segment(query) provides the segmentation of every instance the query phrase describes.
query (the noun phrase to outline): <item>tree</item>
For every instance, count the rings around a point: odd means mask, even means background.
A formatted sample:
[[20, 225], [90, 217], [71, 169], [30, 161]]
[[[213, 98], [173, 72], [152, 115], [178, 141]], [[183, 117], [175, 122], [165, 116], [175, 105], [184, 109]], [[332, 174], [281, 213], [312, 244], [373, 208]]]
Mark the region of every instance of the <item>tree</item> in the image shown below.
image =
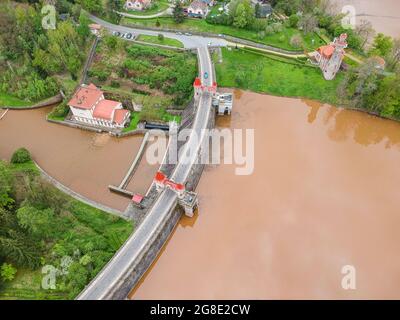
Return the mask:
[[181, 23], [184, 21], [185, 17], [182, 5], [180, 1], [178, 0], [177, 0], [174, 5], [173, 12], [173, 17], [175, 22], [177, 23]]
[[86, 14], [83, 12], [82, 11], [79, 17], [79, 25], [77, 28], [77, 33], [84, 39], [86, 39], [90, 34], [90, 29], [89, 27], [90, 21]]
[[251, 26], [253, 22], [254, 18], [254, 10], [249, 0], [240, 0], [236, 7], [236, 9], [233, 18], [233, 25], [238, 28], [245, 28]]
[[18, 148], [13, 154], [11, 158], [11, 163], [15, 164], [20, 163], [25, 163], [31, 160], [31, 156], [28, 150], [24, 148]]
[[372, 24], [370, 21], [362, 19], [359, 24], [356, 26], [355, 33], [356, 34], [360, 37], [361, 41], [360, 47], [364, 50], [367, 43], [371, 37], [375, 34], [375, 30], [373, 29]]
[[352, 69], [347, 72], [344, 80], [340, 85], [338, 94], [345, 102], [350, 104], [355, 107], [367, 109], [373, 111], [378, 111], [376, 107], [372, 102], [374, 96], [378, 87], [381, 76], [377, 68], [375, 59], [371, 58], [358, 67]]
[[387, 63], [387, 68], [392, 71], [395, 71], [400, 72], [400, 70], [397, 70], [400, 64], [399, 65], [400, 59], [400, 38], [393, 40], [393, 46], [391, 52], [387, 55], [386, 59]]
[[159, 35], [158, 33], [158, 40], [162, 42], [164, 39], [164, 35], [160, 33]]
[[14, 201], [11, 197], [10, 195], [12, 190], [12, 181], [13, 179], [10, 171], [5, 162], [4, 162], [0, 160], [0, 209], [5, 208], [12, 204]]
[[293, 28], [297, 28], [299, 20], [299, 16], [296, 14], [292, 14], [289, 18], [289, 26]]
[[377, 55], [383, 57], [384, 57], [390, 53], [393, 47], [393, 41], [391, 37], [390, 36], [386, 36], [382, 33], [378, 33], [378, 34], [374, 39], [374, 41], [372, 47], [370, 51], [370, 55]]
[[108, 35], [103, 38], [103, 39], [106, 45], [109, 49], [114, 50], [116, 48], [117, 42], [117, 38], [114, 36]]
[[290, 45], [295, 48], [300, 48], [303, 44], [303, 40], [300, 34], [296, 34], [292, 36], [290, 40]]
[[52, 232], [51, 228], [50, 223], [54, 215], [53, 209], [48, 209], [40, 210], [28, 205], [22, 207], [17, 210], [17, 217], [19, 225], [25, 229], [29, 230], [33, 235], [44, 237], [48, 237]]
[[15, 277], [15, 275], [17, 271], [17, 269], [12, 266], [12, 264], [3, 263], [3, 264], [0, 269], [0, 274], [3, 281], [12, 281]]
[[308, 14], [304, 14], [300, 19], [298, 23], [299, 28], [306, 34], [312, 32], [314, 32], [318, 25], [318, 23], [316, 17], [312, 14], [306, 13]]
[[261, 12], [261, 7], [259, 3], [257, 1], [257, 4], [255, 6], [255, 16], [258, 18], [260, 18]]

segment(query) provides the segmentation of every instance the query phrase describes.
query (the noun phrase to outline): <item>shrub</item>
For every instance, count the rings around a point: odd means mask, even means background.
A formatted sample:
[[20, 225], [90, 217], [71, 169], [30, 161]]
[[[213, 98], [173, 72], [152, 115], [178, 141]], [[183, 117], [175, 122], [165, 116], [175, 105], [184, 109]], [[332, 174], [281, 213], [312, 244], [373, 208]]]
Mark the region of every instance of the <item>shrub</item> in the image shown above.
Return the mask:
[[296, 34], [292, 36], [290, 40], [290, 45], [295, 48], [299, 48], [301, 47], [303, 43], [303, 39], [302, 38], [299, 34]]
[[268, 25], [265, 29], [265, 33], [266, 35], [270, 35], [274, 34], [274, 30], [272, 26], [270, 25]]
[[28, 150], [24, 148], [20, 148], [14, 152], [11, 159], [11, 163], [16, 164], [21, 163], [25, 163], [31, 160], [31, 156]]
[[274, 32], [281, 32], [283, 31], [283, 27], [282, 23], [277, 22], [272, 24], [272, 29], [273, 27]]
[[115, 88], [119, 88], [120, 87], [120, 83], [118, 81], [114, 80], [112, 80], [111, 83], [111, 87]]
[[299, 16], [296, 14], [292, 14], [289, 18], [289, 26], [293, 28], [297, 28], [299, 20]]
[[164, 35], [162, 34], [158, 34], [158, 39], [159, 41], [163, 41], [164, 39]]
[[68, 114], [69, 110], [69, 108], [65, 102], [63, 102], [54, 108], [51, 113], [51, 116], [56, 117], [64, 117]]

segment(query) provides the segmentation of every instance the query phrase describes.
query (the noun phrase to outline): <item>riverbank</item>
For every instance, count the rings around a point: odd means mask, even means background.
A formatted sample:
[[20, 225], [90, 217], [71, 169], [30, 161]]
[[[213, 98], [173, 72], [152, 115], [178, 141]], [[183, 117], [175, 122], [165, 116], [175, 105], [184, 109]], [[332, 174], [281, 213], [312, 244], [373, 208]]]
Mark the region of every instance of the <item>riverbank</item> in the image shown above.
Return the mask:
[[[194, 219], [183, 218], [167, 246], [142, 283], [130, 296], [134, 299], [343, 299], [400, 298], [400, 292], [395, 282], [399, 274], [400, 259], [397, 254], [400, 237], [396, 229], [400, 222], [397, 212], [400, 204], [396, 192], [400, 174], [397, 164], [400, 160], [400, 125], [395, 122], [344, 109], [321, 104], [314, 101], [278, 97], [235, 90], [235, 105], [231, 117], [219, 117], [217, 123], [219, 128], [242, 129], [255, 128], [255, 172], [249, 176], [234, 175], [235, 165], [222, 165], [206, 168], [197, 190], [200, 198], [199, 213]], [[357, 290], [342, 290], [341, 285], [341, 268], [347, 264], [354, 265], [357, 271]], [[245, 189], [238, 186], [246, 185]]]
[[[99, 202], [111, 208], [124, 211], [129, 203], [129, 199], [112, 193], [108, 190], [108, 184], [118, 184], [126, 172], [139, 149], [142, 139], [142, 135], [129, 136], [122, 139], [113, 137], [106, 133], [101, 134], [53, 124], [46, 121], [46, 114], [52, 109], [47, 107], [42, 109], [30, 110], [10, 110], [1, 121], [0, 128], [0, 159], [9, 160], [14, 150], [20, 147], [24, 147], [30, 150], [33, 158], [47, 173], [67, 187], [89, 199]], [[135, 192], [146, 192], [153, 176], [146, 177], [137, 178]]]
[[[19, 164], [9, 164], [0, 168], [2, 175], [7, 175], [6, 169], [11, 173], [16, 182], [14, 196], [16, 205], [8, 210], [16, 211], [16, 216], [20, 225], [25, 227], [18, 230], [19, 233], [24, 234], [24, 242], [28, 239], [36, 244], [26, 248], [20, 243], [19, 251], [28, 256], [32, 254], [35, 259], [40, 259], [41, 263], [34, 268], [15, 261], [15, 255], [10, 254], [6, 255], [6, 261], [16, 268], [16, 274], [12, 280], [0, 282], [0, 300], [7, 299], [73, 299], [107, 262], [123, 242], [127, 239], [133, 228], [132, 222], [128, 222], [76, 200], [63, 193], [41, 180], [39, 171], [34, 162], [31, 161]], [[69, 255], [71, 262], [71, 272], [56, 274], [55, 289], [43, 288], [44, 278], [48, 271], [43, 274], [41, 266], [47, 265], [61, 269], [62, 259]], [[28, 221], [23, 219], [29, 217], [30, 212], [36, 215], [36, 220]], [[13, 235], [9, 233], [4, 240]], [[10, 225], [10, 231], [16, 228]], [[45, 221], [39, 220], [46, 217]]]
[[262, 54], [241, 49], [229, 48], [222, 48], [222, 62], [219, 62], [219, 56], [214, 56], [217, 78], [217, 82], [220, 87], [235, 87], [246, 90], [262, 93], [266, 93], [278, 96], [287, 97], [295, 97], [312, 99], [331, 104], [338, 104], [338, 98], [337, 89], [340, 83], [343, 79], [343, 72], [339, 72], [335, 79], [331, 81], [326, 81], [323, 77], [319, 68], [309, 65], [303, 60], [287, 59], [267, 54]]

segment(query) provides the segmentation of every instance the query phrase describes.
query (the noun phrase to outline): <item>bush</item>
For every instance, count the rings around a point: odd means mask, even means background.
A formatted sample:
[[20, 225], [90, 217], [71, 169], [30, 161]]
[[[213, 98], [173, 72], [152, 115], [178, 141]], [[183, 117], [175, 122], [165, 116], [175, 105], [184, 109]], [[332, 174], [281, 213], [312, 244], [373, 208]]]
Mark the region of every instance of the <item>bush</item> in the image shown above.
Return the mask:
[[270, 26], [270, 25], [266, 27], [265, 30], [266, 35], [270, 35], [274, 34], [274, 30], [272, 26]]
[[11, 163], [16, 164], [21, 163], [25, 163], [31, 160], [31, 156], [28, 150], [24, 148], [18, 148], [20, 149], [16, 150], [12, 156], [11, 161]]
[[59, 118], [61, 117], [65, 117], [68, 113], [69, 112], [69, 108], [65, 102], [63, 102], [54, 108], [51, 113], [51, 116]]
[[162, 34], [158, 34], [158, 39], [159, 41], [163, 41], [164, 39], [164, 35]]
[[289, 23], [290, 27], [295, 28], [297, 28], [299, 20], [299, 16], [296, 14], [294, 14], [289, 17]]
[[111, 83], [111, 87], [115, 88], [119, 88], [120, 87], [120, 83], [118, 81], [114, 80], [112, 80]]
[[290, 45], [295, 48], [300, 48], [302, 46], [303, 42], [302, 37], [298, 34], [296, 34], [292, 36], [290, 40]]

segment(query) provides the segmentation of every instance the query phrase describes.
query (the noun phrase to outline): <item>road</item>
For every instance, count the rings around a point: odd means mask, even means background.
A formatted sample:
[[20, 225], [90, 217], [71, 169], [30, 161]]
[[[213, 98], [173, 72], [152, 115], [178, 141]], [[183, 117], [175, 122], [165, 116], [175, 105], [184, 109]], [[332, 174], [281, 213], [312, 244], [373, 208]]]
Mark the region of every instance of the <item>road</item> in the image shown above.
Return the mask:
[[213, 47], [223, 46], [227, 46], [229, 44], [226, 40], [216, 37], [208, 37], [198, 36], [194, 35], [188, 36], [184, 34], [179, 34], [171, 32], [157, 31], [141, 29], [130, 27], [128, 27], [112, 24], [92, 15], [89, 15], [89, 18], [96, 23], [101, 25], [110, 31], [118, 31], [122, 33], [131, 33], [135, 35], [140, 35], [138, 34], [157, 36], [158, 34], [162, 34], [166, 37], [178, 40], [183, 43], [184, 47], [188, 49], [195, 49], [201, 47], [206, 47], [210, 42]]
[[[81, 300], [93, 300], [110, 299], [115, 291], [118, 289], [118, 284], [126, 278], [129, 274], [129, 269], [133, 262], [142, 257], [145, 252], [146, 247], [163, 224], [168, 213], [177, 203], [177, 198], [176, 193], [169, 189], [165, 189], [161, 193], [141, 224], [103, 269], [76, 299]], [[211, 102], [212, 98], [209, 93], [203, 93], [200, 97], [192, 132], [187, 142], [183, 147], [192, 151], [184, 163], [179, 159], [171, 178], [177, 182], [185, 182], [196, 159], [196, 155], [199, 149], [205, 133], [202, 129], [207, 127], [208, 120], [212, 109]], [[202, 76], [206, 71], [209, 76], [202, 79], [205, 85], [210, 85], [214, 80], [213, 68], [206, 42], [197, 39], [198, 37], [183, 36], [182, 38], [186, 45], [195, 46], [196, 44], [199, 60], [199, 71]], [[95, 17], [90, 18], [96, 22], [111, 30], [117, 30], [121, 32], [129, 32], [134, 33], [135, 31], [130, 28], [113, 25]], [[163, 32], [166, 37], [170, 35]], [[149, 32], [148, 34], [158, 34]]]

